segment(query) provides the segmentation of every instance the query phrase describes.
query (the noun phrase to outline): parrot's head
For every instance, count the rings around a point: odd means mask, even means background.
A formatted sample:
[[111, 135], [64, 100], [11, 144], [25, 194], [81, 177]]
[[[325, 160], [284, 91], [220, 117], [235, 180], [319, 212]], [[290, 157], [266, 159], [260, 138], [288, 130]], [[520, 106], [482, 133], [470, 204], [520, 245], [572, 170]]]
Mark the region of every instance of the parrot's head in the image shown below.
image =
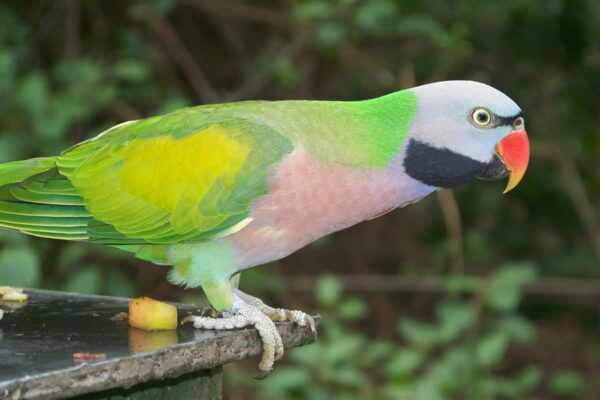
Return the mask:
[[404, 159], [404, 167], [409, 176], [431, 186], [447, 188], [457, 186], [476, 178], [494, 180], [510, 176], [504, 193], [508, 192], [518, 184], [525, 173], [529, 158], [529, 141], [526, 133], [523, 113], [517, 104], [503, 93], [485, 84], [469, 81], [445, 81], [422, 86], [413, 89], [417, 96], [417, 111], [409, 129], [409, 138]]

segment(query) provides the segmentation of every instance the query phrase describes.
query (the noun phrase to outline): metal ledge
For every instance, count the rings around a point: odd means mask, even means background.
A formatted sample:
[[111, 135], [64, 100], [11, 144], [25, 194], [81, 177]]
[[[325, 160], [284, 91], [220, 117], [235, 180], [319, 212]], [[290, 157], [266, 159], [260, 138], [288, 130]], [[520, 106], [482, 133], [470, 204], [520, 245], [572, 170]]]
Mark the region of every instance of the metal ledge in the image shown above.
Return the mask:
[[[113, 388], [128, 388], [144, 382], [173, 378], [196, 371], [213, 369], [222, 365], [261, 354], [262, 348], [257, 331], [253, 329], [243, 329], [228, 331], [199, 331], [187, 324], [174, 331], [148, 332], [129, 327], [127, 323], [113, 320], [115, 314], [127, 310], [127, 299], [34, 290], [26, 290], [30, 299], [23, 304], [0, 302], [0, 306], [5, 312], [0, 324], [0, 398], [17, 399], [47, 399], [62, 398], [102, 391]], [[316, 339], [309, 329], [286, 323], [278, 323], [277, 327], [286, 348], [312, 343]], [[74, 357], [75, 352], [105, 355], [105, 359], [80, 363]], [[194, 306], [177, 304], [180, 319], [198, 310]]]

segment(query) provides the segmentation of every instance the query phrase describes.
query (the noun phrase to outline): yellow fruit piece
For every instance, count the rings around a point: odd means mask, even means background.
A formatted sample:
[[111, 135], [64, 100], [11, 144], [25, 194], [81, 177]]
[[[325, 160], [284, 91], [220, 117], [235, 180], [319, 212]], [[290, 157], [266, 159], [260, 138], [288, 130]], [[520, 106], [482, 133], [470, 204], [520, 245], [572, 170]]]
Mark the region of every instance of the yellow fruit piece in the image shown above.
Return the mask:
[[22, 288], [15, 288], [7, 286], [0, 286], [0, 295], [3, 295], [14, 292], [20, 293], [24, 292]]
[[2, 295], [0, 295], [0, 300], [4, 301], [8, 301], [23, 302], [27, 300], [29, 296], [25, 293], [19, 292], [14, 291], [16, 292], [10, 292], [6, 294]]
[[0, 286], [0, 300], [4, 301], [25, 302], [28, 298], [28, 294], [24, 293], [22, 288], [15, 288], [7, 286]]
[[155, 330], [173, 330], [177, 328], [177, 310], [175, 306], [146, 297], [142, 297], [129, 300], [129, 325], [136, 328], [150, 331]]

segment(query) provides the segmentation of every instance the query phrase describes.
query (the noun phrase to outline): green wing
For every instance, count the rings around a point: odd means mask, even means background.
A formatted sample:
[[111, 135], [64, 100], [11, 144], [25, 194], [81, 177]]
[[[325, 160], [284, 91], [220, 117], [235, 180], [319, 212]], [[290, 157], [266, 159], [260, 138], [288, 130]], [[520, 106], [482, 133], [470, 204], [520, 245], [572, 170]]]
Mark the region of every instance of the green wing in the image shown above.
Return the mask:
[[240, 229], [247, 223], [251, 205], [268, 190], [268, 178], [272, 167], [294, 148], [291, 141], [264, 124], [244, 119], [227, 119], [223, 112], [213, 113], [211, 108], [183, 109], [169, 115], [123, 124], [68, 150], [56, 159], [56, 168], [23, 181], [0, 188], [0, 211], [6, 214], [0, 221], [5, 226], [39, 236], [90, 241], [116, 245], [145, 244], [169, 244], [208, 240], [225, 236]]

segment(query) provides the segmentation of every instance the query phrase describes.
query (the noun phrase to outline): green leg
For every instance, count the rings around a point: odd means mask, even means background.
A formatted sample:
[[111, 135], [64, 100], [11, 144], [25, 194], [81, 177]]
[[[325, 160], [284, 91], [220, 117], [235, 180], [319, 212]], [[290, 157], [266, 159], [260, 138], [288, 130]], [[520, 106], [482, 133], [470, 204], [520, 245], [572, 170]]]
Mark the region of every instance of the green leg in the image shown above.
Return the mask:
[[171, 264], [175, 266], [170, 275], [170, 280], [175, 283], [184, 284], [191, 288], [201, 286], [212, 306], [218, 311], [222, 312], [223, 318], [215, 318], [200, 316], [187, 316], [182, 322], [192, 322], [194, 327], [198, 329], [226, 330], [247, 327], [253, 327], [257, 329], [263, 345], [263, 355], [259, 365], [260, 372], [259, 377], [266, 377], [273, 367], [274, 361], [282, 357], [284, 351], [282, 341], [273, 321], [268, 317], [256, 306], [248, 303], [237, 294], [237, 283], [240, 277], [235, 275], [237, 273], [235, 251], [227, 241], [217, 241], [186, 245], [173, 245], [168, 250]]

